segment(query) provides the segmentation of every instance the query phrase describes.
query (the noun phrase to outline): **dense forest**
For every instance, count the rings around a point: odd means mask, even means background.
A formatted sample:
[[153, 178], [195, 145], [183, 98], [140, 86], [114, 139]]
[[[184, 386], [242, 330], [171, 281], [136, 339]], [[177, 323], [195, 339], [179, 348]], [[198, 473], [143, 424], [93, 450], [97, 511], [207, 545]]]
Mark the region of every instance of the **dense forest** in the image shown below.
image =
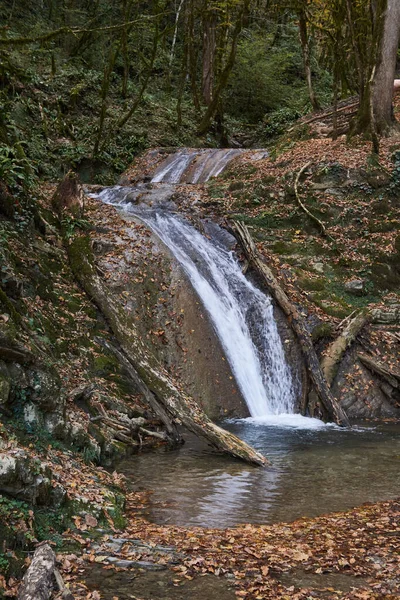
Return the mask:
[[151, 0], [0, 0], [0, 598], [85, 600], [214, 600], [393, 600], [399, 597], [400, 305], [400, 0]]
[[266, 146], [299, 116], [359, 94], [360, 104], [354, 130], [374, 137], [391, 127], [391, 82], [394, 78], [398, 31], [397, 4], [385, 15], [385, 2], [334, 0], [324, 2], [303, 0], [254, 2], [250, 1], [200, 2], [193, 1], [141, 3], [128, 0], [119, 2], [43, 2], [36, 4], [11, 1], [1, 2], [0, 74], [1, 104], [2, 179], [8, 183], [30, 185], [36, 177], [53, 179], [70, 168], [78, 169], [84, 179], [106, 183], [127, 167], [135, 155], [150, 146]]

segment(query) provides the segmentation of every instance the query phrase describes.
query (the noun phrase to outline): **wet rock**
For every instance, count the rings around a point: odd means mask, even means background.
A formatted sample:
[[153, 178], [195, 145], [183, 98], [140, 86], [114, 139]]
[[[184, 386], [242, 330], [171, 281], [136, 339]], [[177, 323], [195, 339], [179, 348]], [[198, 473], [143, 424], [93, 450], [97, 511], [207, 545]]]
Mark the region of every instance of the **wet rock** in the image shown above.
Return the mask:
[[363, 296], [365, 293], [365, 280], [359, 279], [355, 279], [345, 283], [345, 288], [347, 292], [348, 293], [352, 295], [359, 296]]
[[23, 283], [22, 279], [10, 271], [3, 274], [2, 281], [2, 288], [8, 297], [14, 299], [19, 299], [23, 294]]

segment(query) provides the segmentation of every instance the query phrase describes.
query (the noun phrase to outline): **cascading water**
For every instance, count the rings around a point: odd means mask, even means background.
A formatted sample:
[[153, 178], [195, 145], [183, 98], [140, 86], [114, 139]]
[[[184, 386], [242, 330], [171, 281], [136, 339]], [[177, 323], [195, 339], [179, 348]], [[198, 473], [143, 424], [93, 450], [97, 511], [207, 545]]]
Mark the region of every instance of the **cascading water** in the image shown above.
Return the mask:
[[170, 156], [159, 165], [151, 180], [152, 183], [203, 183], [207, 181], [212, 177], [218, 176], [236, 156], [243, 152], [239, 149], [183, 149]]
[[247, 280], [233, 254], [222, 246], [209, 240], [181, 218], [171, 213], [126, 203], [126, 188], [111, 188], [100, 193], [100, 198], [105, 202], [119, 205], [128, 212], [137, 216], [151, 228], [170, 250], [184, 269], [210, 317], [252, 417], [293, 413], [294, 395], [291, 373], [286, 361], [283, 346], [277, 328], [270, 299]]

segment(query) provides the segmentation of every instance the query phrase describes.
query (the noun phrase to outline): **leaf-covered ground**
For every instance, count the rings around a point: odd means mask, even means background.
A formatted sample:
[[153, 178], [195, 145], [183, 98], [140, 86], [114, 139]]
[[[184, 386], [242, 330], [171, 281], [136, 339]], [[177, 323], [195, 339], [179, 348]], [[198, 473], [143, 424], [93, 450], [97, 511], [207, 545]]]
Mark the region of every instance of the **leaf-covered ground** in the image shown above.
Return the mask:
[[[327, 600], [393, 600], [400, 595], [400, 505], [398, 501], [383, 502], [313, 519], [301, 519], [290, 524], [281, 523], [268, 526], [245, 525], [224, 530], [218, 529], [187, 528], [170, 525], [161, 526], [148, 523], [139, 515], [144, 500], [139, 494], [128, 496], [129, 525], [118, 537], [140, 540], [154, 547], [158, 545], [172, 547], [184, 556], [173, 568], [172, 584], [177, 587], [176, 598], [180, 597], [179, 590], [188, 582], [211, 574], [235, 588], [236, 597], [251, 600], [271, 599], [294, 600], [322, 599]], [[96, 555], [88, 548], [80, 558], [74, 555], [62, 559], [64, 574], [76, 596], [95, 599], [103, 597], [101, 578], [96, 589], [88, 590], [84, 582], [79, 581], [87, 563], [101, 563], [104, 557]], [[166, 557], [157, 558], [150, 552], [146, 554], [126, 543], [118, 557], [128, 560], [149, 560], [164, 565], [167, 561]], [[131, 595], [119, 595], [117, 587], [112, 598], [122, 600], [131, 597], [141, 600], [135, 593], [135, 585], [132, 579]], [[124, 572], [129, 576], [129, 569], [116, 568], [120, 575]], [[105, 536], [102, 542], [106, 548], [109, 536]], [[141, 573], [134, 569], [130, 572], [135, 576]], [[83, 547], [89, 546], [88, 541], [82, 541]], [[105, 565], [106, 571], [113, 568]]]

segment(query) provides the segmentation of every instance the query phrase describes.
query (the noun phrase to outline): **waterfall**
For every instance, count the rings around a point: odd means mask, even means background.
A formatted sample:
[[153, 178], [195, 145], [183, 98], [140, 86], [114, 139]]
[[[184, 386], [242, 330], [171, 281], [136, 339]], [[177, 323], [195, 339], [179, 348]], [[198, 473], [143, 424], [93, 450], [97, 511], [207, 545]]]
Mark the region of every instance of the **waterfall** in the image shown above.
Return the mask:
[[218, 243], [209, 240], [182, 218], [169, 212], [122, 202], [125, 194], [121, 189], [115, 189], [114, 195], [110, 189], [99, 194], [102, 201], [118, 204], [130, 213], [140, 217], [166, 245], [183, 268], [206, 310], [222, 345], [227, 359], [252, 417], [293, 413], [294, 395], [291, 372], [286, 362], [283, 346], [275, 322], [271, 300], [251, 283], [244, 275], [234, 254]]
[[242, 153], [241, 149], [183, 149], [171, 155], [160, 164], [153, 175], [151, 183], [203, 183], [207, 181], [212, 177], [218, 176], [235, 157]]

